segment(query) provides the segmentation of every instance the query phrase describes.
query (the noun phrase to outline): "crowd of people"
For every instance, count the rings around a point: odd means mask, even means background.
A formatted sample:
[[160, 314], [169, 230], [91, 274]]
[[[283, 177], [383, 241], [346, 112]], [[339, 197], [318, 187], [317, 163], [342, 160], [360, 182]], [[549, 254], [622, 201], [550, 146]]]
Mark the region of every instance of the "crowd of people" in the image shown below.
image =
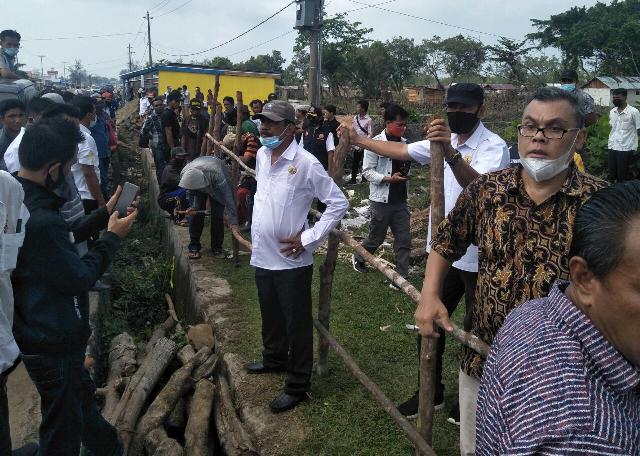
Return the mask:
[[[334, 106], [294, 106], [271, 95], [243, 106], [225, 96], [220, 128], [226, 144], [240, 144], [238, 158], [256, 173], [243, 175], [234, 189], [227, 162], [213, 154], [205, 136], [211, 125], [213, 94], [196, 88], [192, 98], [187, 86], [159, 95], [156, 88], [140, 94], [140, 145], [152, 150], [161, 191], [158, 204], [190, 231], [189, 258], [200, 259], [205, 216], [210, 216], [211, 255], [223, 262], [225, 224], [234, 232], [251, 231], [251, 257], [262, 320], [262, 359], [245, 365], [248, 373], [286, 372], [284, 388], [269, 404], [274, 414], [290, 410], [308, 398], [313, 367], [313, 328], [312, 305], [313, 253], [348, 212], [349, 202], [335, 181], [344, 174], [333, 159], [338, 142], [347, 135], [352, 147], [351, 182], [368, 181], [371, 218], [363, 247], [373, 254], [392, 230], [397, 271], [407, 278], [411, 243], [407, 197], [412, 162], [429, 165], [432, 143], [441, 143], [446, 164], [444, 174], [445, 219], [430, 237], [429, 251], [415, 323], [420, 335], [437, 339], [435, 408], [444, 407], [442, 372], [445, 334], [453, 329], [449, 319], [464, 296], [464, 328], [492, 347], [488, 359], [465, 347], [459, 373], [460, 454], [640, 454], [640, 289], [640, 183], [627, 172], [637, 146], [640, 114], [626, 103], [626, 93], [616, 89], [610, 119], [610, 183], [582, 172], [576, 161], [586, 142], [586, 125], [598, 121], [592, 100], [575, 86], [577, 76], [565, 71], [563, 86], [536, 89], [523, 107], [515, 163], [504, 140], [484, 126], [484, 90], [475, 83], [453, 83], [446, 92], [446, 119], [434, 119], [425, 130], [425, 139], [409, 143], [404, 139], [409, 112], [398, 104], [384, 103], [382, 132], [375, 128], [366, 99], [358, 101], [354, 118], [340, 126]], [[95, 386], [85, 367], [89, 326], [88, 291], [97, 287], [138, 214], [135, 201], [124, 215], [114, 210], [123, 189], [109, 185], [109, 156], [118, 143], [108, 92], [95, 96], [45, 94], [29, 101], [7, 100], [0, 103], [0, 158], [0, 259], [0, 455], [12, 455], [5, 384], [7, 376], [22, 361], [43, 400], [38, 449], [22, 448], [13, 454], [76, 455], [82, 446], [97, 456], [123, 454], [117, 431], [101, 417], [94, 398]], [[1, 32], [0, 72], [12, 71], [16, 34]], [[418, 413], [418, 393], [397, 407], [408, 418]], [[354, 254], [351, 264], [357, 273], [369, 272], [364, 259]], [[321, 217], [311, 222], [308, 213], [316, 200]]]

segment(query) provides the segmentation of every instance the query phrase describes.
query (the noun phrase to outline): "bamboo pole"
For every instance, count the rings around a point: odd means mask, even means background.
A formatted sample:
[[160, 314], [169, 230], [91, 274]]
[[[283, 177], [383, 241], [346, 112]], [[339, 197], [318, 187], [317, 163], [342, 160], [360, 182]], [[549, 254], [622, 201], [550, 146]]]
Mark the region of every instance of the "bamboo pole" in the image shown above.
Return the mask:
[[[419, 381], [419, 402], [417, 426], [420, 433], [428, 443], [432, 441], [435, 383], [436, 342], [433, 338], [422, 337], [420, 346]], [[435, 234], [438, 226], [444, 218], [444, 152], [442, 143], [431, 141], [430, 146], [431, 159], [430, 168], [431, 210], [431, 226], [432, 238]]]
[[212, 142], [218, 149], [226, 154], [238, 163], [238, 165], [244, 169], [248, 173], [255, 177], [255, 171], [249, 167], [243, 162], [230, 150], [226, 147], [224, 145], [221, 141], [215, 138], [211, 135], [207, 134], [206, 136], [208, 140]]
[[332, 168], [333, 172], [333, 176], [332, 177], [334, 181], [338, 186], [342, 186], [343, 182], [342, 180], [344, 173], [344, 163], [349, 152], [351, 148], [348, 131], [343, 129], [337, 146], [333, 156], [333, 164]]
[[[318, 320], [328, 331], [329, 330], [333, 280], [338, 254], [340, 239], [333, 233], [329, 233], [328, 246], [324, 264], [320, 266], [320, 281], [318, 311]], [[318, 346], [318, 355], [317, 372], [320, 377], [327, 376], [329, 372], [328, 361], [329, 344], [325, 337], [320, 336]]]
[[436, 454], [430, 446], [416, 430], [414, 426], [399, 412], [396, 406], [384, 393], [375, 382], [372, 381], [360, 368], [346, 350], [342, 347], [322, 324], [318, 320], [314, 320], [314, 324], [317, 330], [338, 355], [353, 374], [368, 391], [371, 395], [394, 420], [415, 446], [420, 451], [422, 455], [435, 456]]

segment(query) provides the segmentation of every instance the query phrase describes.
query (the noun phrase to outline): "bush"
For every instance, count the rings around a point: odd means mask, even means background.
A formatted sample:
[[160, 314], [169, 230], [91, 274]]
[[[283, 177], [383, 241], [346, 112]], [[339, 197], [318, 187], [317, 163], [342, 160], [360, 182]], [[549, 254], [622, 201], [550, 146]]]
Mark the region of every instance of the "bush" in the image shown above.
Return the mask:
[[607, 168], [608, 138], [611, 129], [609, 123], [609, 118], [608, 113], [601, 116], [598, 122], [588, 128], [588, 135], [587, 142], [583, 159], [586, 171], [590, 174], [603, 178], [607, 178]]

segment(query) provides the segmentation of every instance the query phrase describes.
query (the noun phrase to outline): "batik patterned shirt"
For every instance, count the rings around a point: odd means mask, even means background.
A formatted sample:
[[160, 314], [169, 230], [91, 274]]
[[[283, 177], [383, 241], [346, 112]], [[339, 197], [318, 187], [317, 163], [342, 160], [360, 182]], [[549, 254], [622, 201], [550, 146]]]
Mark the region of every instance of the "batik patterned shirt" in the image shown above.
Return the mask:
[[587, 316], [565, 294], [567, 282], [556, 282], [548, 297], [528, 302], [511, 313], [497, 336], [488, 358], [479, 394], [476, 451], [478, 456], [501, 455], [535, 455], [564, 456], [603, 455], [640, 455], [640, 369], [629, 362], [598, 330]]
[[[572, 229], [577, 209], [597, 190], [606, 186], [606, 182], [578, 171], [572, 165], [561, 189], [539, 206], [526, 193], [521, 176], [522, 166], [482, 175], [464, 189], [452, 210], [439, 227], [431, 243], [432, 249], [452, 263], [462, 257], [471, 243], [479, 246], [478, 279], [472, 317], [472, 333], [490, 345], [509, 312], [526, 301], [546, 296], [555, 279], [568, 279], [568, 254], [572, 238]], [[461, 370], [480, 380], [484, 361], [481, 356], [465, 346]]]

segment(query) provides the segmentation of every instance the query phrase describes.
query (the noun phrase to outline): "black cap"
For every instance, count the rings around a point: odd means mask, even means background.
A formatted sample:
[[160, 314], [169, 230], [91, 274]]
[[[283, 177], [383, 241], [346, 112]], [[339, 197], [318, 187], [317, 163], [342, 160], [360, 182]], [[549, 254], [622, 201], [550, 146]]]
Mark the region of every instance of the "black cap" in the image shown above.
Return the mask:
[[561, 73], [561, 77], [560, 78], [562, 82], [562, 80], [577, 81], [578, 79], [578, 75], [576, 71], [572, 69], [566, 69]]
[[470, 106], [479, 106], [483, 104], [484, 98], [484, 93], [482, 88], [478, 84], [472, 83], [455, 83], [450, 85], [447, 91], [445, 103], [459, 103]]

